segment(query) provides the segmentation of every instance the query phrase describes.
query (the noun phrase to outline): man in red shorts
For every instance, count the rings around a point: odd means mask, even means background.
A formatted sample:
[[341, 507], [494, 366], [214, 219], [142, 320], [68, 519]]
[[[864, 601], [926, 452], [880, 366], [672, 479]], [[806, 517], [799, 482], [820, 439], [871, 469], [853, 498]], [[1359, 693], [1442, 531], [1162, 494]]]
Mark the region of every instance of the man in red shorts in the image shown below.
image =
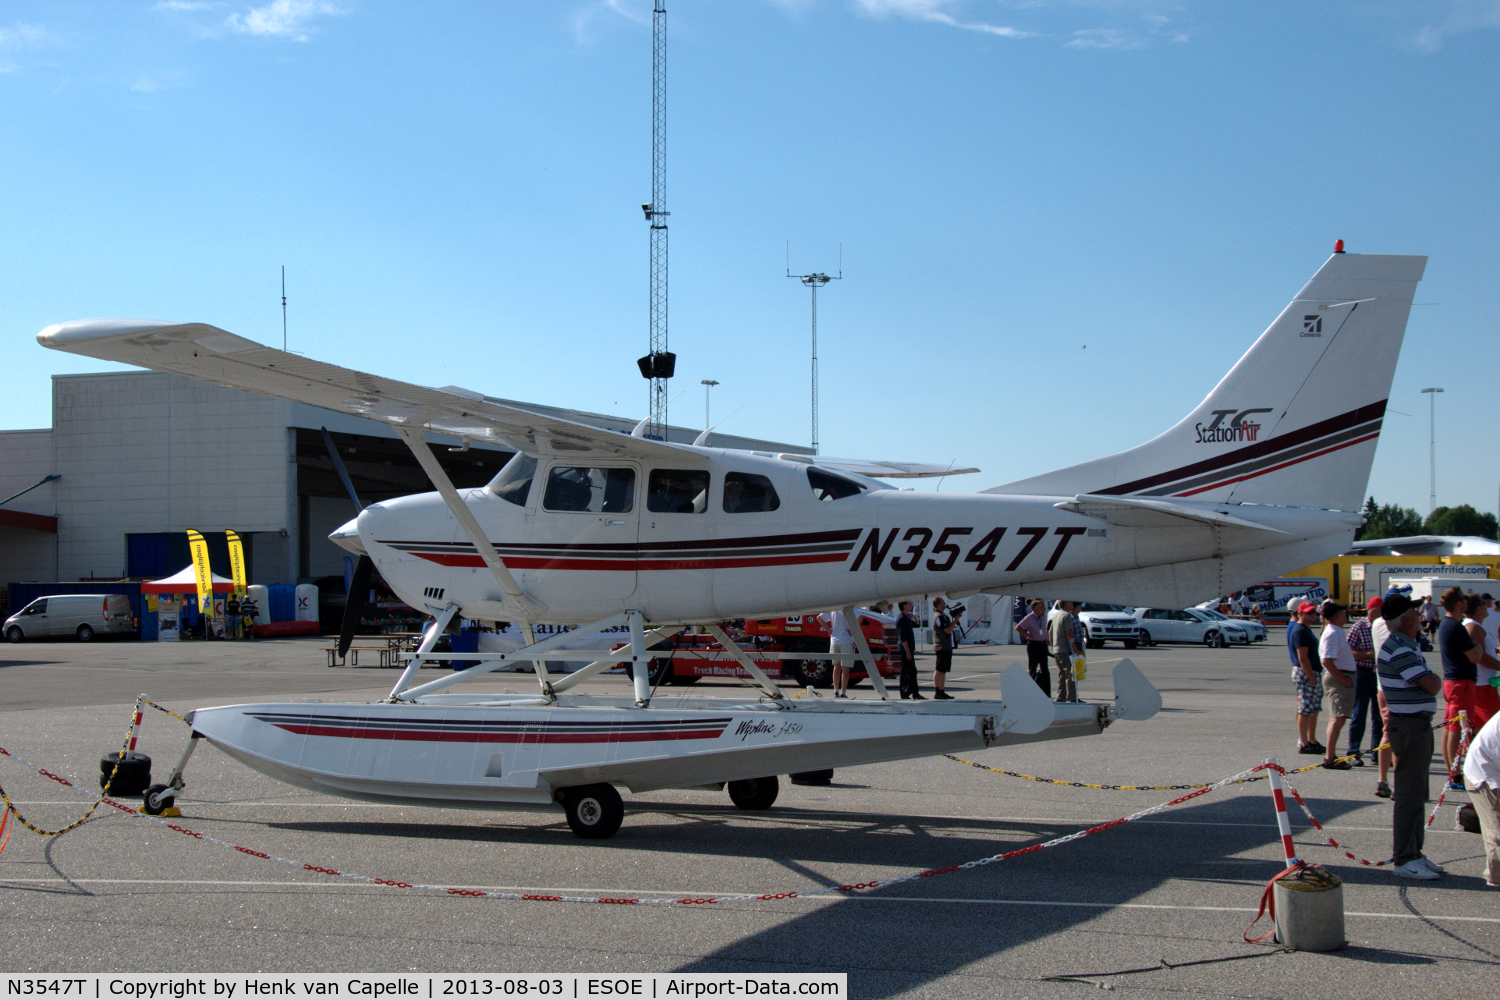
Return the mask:
[[1438, 629], [1438, 642], [1443, 669], [1443, 693], [1446, 706], [1443, 755], [1450, 778], [1449, 789], [1463, 790], [1463, 785], [1451, 777], [1462, 736], [1461, 727], [1456, 720], [1460, 711], [1466, 714], [1471, 729], [1475, 728], [1475, 702], [1477, 667], [1481, 665], [1494, 669], [1500, 665], [1493, 656], [1487, 656], [1463, 625], [1467, 605], [1466, 596], [1462, 588], [1455, 586], [1443, 592], [1441, 602], [1445, 612]]

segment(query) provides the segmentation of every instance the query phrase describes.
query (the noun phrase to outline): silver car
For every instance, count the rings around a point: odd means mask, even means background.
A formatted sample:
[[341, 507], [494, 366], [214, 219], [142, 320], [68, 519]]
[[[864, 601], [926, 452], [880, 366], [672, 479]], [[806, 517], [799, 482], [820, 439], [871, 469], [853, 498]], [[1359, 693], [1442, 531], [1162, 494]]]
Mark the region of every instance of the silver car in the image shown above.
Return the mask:
[[1231, 644], [1247, 645], [1254, 641], [1262, 641], [1265, 637], [1264, 627], [1256, 622], [1228, 618], [1220, 613], [1198, 608], [1177, 609], [1136, 608], [1135, 612], [1141, 629], [1141, 640], [1144, 645], [1165, 642], [1200, 643], [1213, 647], [1222, 648]]
[[3, 629], [6, 639], [13, 643], [34, 639], [71, 636], [79, 641], [88, 642], [100, 634], [128, 634], [134, 629], [129, 598], [122, 594], [60, 595], [38, 598], [5, 620]]

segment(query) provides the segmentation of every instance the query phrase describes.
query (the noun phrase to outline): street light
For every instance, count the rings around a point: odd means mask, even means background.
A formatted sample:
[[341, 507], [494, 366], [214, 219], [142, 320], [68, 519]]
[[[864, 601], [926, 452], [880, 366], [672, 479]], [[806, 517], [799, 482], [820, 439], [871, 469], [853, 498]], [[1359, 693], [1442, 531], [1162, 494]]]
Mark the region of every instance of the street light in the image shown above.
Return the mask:
[[1430, 496], [1429, 517], [1436, 508], [1435, 472], [1435, 394], [1444, 392], [1443, 388], [1430, 387], [1421, 390], [1421, 394], [1429, 394], [1430, 406]]
[[711, 426], [710, 413], [710, 404], [709, 400], [711, 388], [719, 384], [716, 380], [706, 379], [701, 381], [705, 388], [705, 430]]

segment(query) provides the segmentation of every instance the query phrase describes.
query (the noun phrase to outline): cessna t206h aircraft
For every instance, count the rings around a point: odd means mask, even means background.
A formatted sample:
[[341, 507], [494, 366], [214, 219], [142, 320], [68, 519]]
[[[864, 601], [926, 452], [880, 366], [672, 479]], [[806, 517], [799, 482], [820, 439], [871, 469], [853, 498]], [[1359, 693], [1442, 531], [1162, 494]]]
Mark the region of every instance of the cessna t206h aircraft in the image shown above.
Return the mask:
[[[387, 422], [411, 447], [437, 491], [373, 504], [331, 537], [375, 566], [402, 599], [437, 616], [440, 628], [454, 616], [525, 623], [528, 644], [513, 652], [463, 653], [479, 665], [415, 685], [417, 666], [437, 659], [432, 628], [385, 702], [374, 704], [257, 704], [199, 709], [191, 718], [195, 738], [205, 738], [251, 767], [295, 785], [349, 797], [450, 806], [562, 805], [575, 833], [609, 837], [624, 816], [616, 784], [635, 791], [727, 785], [737, 805], [764, 809], [776, 795], [776, 775], [1098, 732], [1115, 719], [1147, 719], [1161, 707], [1158, 692], [1127, 662], [1116, 666], [1114, 704], [1052, 703], [1016, 664], [1004, 672], [1001, 702], [890, 702], [859, 628], [853, 634], [880, 700], [791, 700], [718, 626], [730, 619], [801, 613], [936, 593], [1039, 592], [1086, 600], [1178, 608], [1344, 551], [1353, 538], [1410, 307], [1426, 257], [1343, 254], [1340, 247], [1198, 407], [1160, 436], [1128, 451], [966, 496], [892, 490], [879, 479], [941, 470], [713, 448], [666, 443], [560, 420], [449, 391], [424, 388], [277, 351], [208, 325], [91, 319], [48, 327], [37, 339], [48, 348], [174, 373]], [[585, 697], [568, 689], [619, 662], [647, 663], [651, 644], [695, 623], [706, 626], [760, 687], [758, 698], [653, 697], [646, 669], [636, 669], [634, 697]], [[516, 455], [488, 487], [457, 491], [422, 441], [428, 429], [514, 449]], [[440, 693], [455, 683], [526, 661], [534, 663], [541, 691], [531, 696]], [[626, 624], [631, 642], [618, 650], [561, 650], [564, 640]], [[544, 660], [568, 657], [589, 661], [577, 672], [549, 676]], [[181, 765], [147, 805], [159, 810], [181, 786]], [[588, 624], [532, 642], [535, 623]]]

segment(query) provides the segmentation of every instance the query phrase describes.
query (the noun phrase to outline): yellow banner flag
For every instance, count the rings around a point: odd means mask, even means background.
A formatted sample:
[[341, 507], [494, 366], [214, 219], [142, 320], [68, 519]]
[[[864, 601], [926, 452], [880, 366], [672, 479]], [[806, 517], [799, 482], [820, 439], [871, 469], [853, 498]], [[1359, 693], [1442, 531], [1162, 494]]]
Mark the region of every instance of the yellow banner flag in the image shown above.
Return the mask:
[[234, 591], [237, 595], [244, 596], [247, 591], [247, 576], [246, 572], [243, 545], [237, 533], [231, 530], [226, 530], [231, 573], [234, 585]]
[[200, 532], [188, 528], [187, 533], [192, 557], [200, 614], [211, 615], [213, 611], [213, 588], [208, 547], [206, 541]]

